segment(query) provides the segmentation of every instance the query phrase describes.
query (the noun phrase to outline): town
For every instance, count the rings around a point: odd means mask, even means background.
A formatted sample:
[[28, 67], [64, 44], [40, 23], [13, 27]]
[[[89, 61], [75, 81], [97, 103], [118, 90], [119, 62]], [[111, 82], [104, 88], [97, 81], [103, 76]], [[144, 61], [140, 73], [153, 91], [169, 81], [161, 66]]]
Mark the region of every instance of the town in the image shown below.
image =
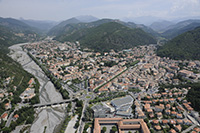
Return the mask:
[[[108, 126], [106, 126], [106, 122], [103, 122], [102, 126], [98, 126], [94, 125], [94, 132], [99, 132], [106, 129], [108, 133], [111, 130], [115, 130], [114, 125], [112, 129], [108, 122], [115, 118], [120, 121], [118, 118], [132, 119], [142, 119], [145, 121], [148, 132], [188, 132], [192, 131], [200, 132], [199, 124], [200, 120], [199, 115], [191, 106], [191, 103], [186, 100], [186, 96], [191, 87], [185, 88], [163, 88], [160, 86], [167, 84], [178, 85], [188, 82], [197, 83], [200, 79], [200, 61], [174, 60], [167, 58], [163, 58], [156, 56], [155, 51], [157, 46], [152, 44], [150, 45], [140, 46], [117, 52], [113, 50], [103, 53], [95, 52], [89, 49], [81, 49], [79, 42], [71, 43], [73, 42], [62, 43], [52, 40], [47, 40], [39, 42], [32, 43], [23, 46], [23, 49], [28, 52], [40, 62], [55, 78], [61, 82], [63, 86], [73, 97], [81, 100], [85, 100], [84, 106], [87, 106], [82, 117], [85, 118], [88, 111], [92, 110], [93, 115], [84, 121], [78, 123], [84, 123], [85, 127], [79, 130], [86, 132], [92, 131], [92, 125], [89, 121], [93, 119], [98, 121], [99, 118], [105, 118], [107, 122]], [[147, 130], [140, 127], [143, 125], [135, 128], [118, 128], [120, 131], [131, 132]]]

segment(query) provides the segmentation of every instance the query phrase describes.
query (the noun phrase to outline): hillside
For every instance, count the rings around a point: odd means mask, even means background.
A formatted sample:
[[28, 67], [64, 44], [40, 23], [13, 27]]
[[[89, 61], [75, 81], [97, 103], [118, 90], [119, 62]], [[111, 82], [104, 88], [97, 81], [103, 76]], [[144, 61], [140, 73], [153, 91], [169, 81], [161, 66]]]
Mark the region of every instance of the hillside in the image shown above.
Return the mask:
[[35, 31], [35, 29], [24, 23], [18, 20], [10, 18], [1, 18], [0, 16], [0, 45], [2, 49], [4, 44], [4, 46], [8, 47], [13, 44], [24, 42], [37, 40], [39, 37], [39, 36]]
[[26, 33], [15, 32], [11, 30], [11, 29], [0, 25], [0, 44], [1, 50], [9, 50], [6, 48], [14, 44], [25, 42], [37, 40], [38, 35], [34, 33], [29, 33], [29, 31], [26, 31]]
[[116, 22], [123, 25], [128, 27], [131, 28], [140, 28], [146, 32], [151, 34], [156, 37], [160, 35], [159, 34], [150, 28], [144, 25], [140, 24], [136, 24], [132, 22], [128, 22], [128, 23], [118, 20], [112, 19], [103, 19], [88, 23], [84, 23], [79, 21], [75, 21], [73, 18], [74, 21], [68, 20], [65, 21], [67, 22], [71, 22], [69, 23], [64, 23], [64, 21], [59, 24], [51, 29], [48, 33], [48, 35], [58, 36], [62, 36], [63, 34], [68, 35], [69, 35], [75, 32], [76, 31], [83, 29], [88, 28], [96, 27], [102, 24], [110, 22]]
[[158, 32], [160, 32], [164, 30], [166, 28], [173, 24], [173, 23], [169, 21], [164, 20], [162, 21], [152, 23], [149, 27], [154, 30]]
[[25, 23], [15, 19], [11, 18], [4, 18], [0, 17], [0, 26], [2, 26], [8, 28], [13, 31], [15, 32], [22, 33], [29, 33], [33, 34], [37, 32], [38, 32], [38, 30], [32, 27]]
[[130, 48], [138, 45], [142, 45], [156, 43], [156, 40], [150, 35], [146, 33], [142, 30], [138, 28], [136, 29], [132, 29], [120, 24], [116, 22], [110, 22], [98, 26], [96, 27], [79, 30], [69, 35], [64, 35], [54, 38], [62, 42], [69, 41], [80, 41], [81, 47], [82, 48], [87, 48], [102, 52], [107, 51], [111, 51], [109, 50], [113, 49], [117, 51], [124, 49]]
[[76, 24], [81, 22], [79, 20], [75, 18], [72, 18], [61, 22], [57, 25], [50, 29], [48, 33], [46, 34], [53, 36], [57, 35], [61, 33], [62, 33], [63, 28], [67, 25], [70, 24]]
[[161, 35], [166, 38], [171, 39], [183, 33], [194, 29], [199, 26], [200, 26], [200, 20], [185, 20], [187, 21], [183, 21], [178, 23], [174, 25], [172, 25], [166, 28], [165, 30]]
[[200, 37], [200, 27], [197, 28], [191, 31], [189, 31], [178, 36], [173, 39], [167, 43], [163, 46], [158, 49], [157, 54], [160, 56], [165, 57], [169, 57], [173, 59], [182, 59], [180, 60], [187, 59], [194, 59], [192, 60], [200, 59]]
[[28, 20], [20, 19], [20, 21], [21, 21], [32, 27], [36, 28], [42, 33], [46, 33], [57, 24], [56, 22], [52, 21], [44, 21], [32, 20]]

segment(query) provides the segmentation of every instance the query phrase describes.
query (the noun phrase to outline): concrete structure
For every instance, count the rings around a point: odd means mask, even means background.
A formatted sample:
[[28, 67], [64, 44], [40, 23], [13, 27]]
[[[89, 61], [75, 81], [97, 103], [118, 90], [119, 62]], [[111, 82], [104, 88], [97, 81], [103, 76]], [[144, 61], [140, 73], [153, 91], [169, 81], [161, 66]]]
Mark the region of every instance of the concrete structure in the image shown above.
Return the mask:
[[132, 105], [133, 102], [133, 98], [131, 96], [127, 96], [122, 98], [112, 100], [111, 103], [111, 105], [115, 107], [116, 111], [123, 107], [124, 106], [128, 105]]
[[111, 124], [116, 125], [117, 125], [118, 129], [118, 132], [120, 133], [124, 133], [125, 130], [138, 130], [143, 133], [150, 133], [150, 132], [146, 124], [143, 120], [144, 119], [131, 119], [115, 118], [95, 118], [94, 126], [94, 130], [93, 133], [101, 133], [101, 125], [110, 125], [108, 124], [113, 125]]

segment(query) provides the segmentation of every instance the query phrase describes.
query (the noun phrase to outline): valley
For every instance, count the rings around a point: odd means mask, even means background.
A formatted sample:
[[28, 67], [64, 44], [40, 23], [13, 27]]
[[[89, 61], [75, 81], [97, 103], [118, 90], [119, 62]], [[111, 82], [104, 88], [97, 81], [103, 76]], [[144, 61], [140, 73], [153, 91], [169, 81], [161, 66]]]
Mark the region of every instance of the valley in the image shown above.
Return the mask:
[[172, 132], [181, 132], [185, 133], [195, 131], [200, 131], [199, 102], [200, 71], [199, 48], [199, 26], [200, 21], [191, 19], [178, 22], [163, 21], [153, 23], [149, 26], [132, 22], [127, 22], [116, 19], [100, 19], [90, 16], [84, 17], [75, 17], [59, 22], [40, 21], [6, 18], [0, 18], [0, 54], [1, 66], [0, 70], [1, 74], [0, 79], [0, 124], [1, 122], [0, 131], [3, 133], [13, 132], [50, 133], [56, 132], [63, 133], [73, 132], [82, 133], [98, 133], [102, 132], [107, 133], [117, 132], [121, 133], [140, 132], [150, 133], [157, 132], [161, 133]]

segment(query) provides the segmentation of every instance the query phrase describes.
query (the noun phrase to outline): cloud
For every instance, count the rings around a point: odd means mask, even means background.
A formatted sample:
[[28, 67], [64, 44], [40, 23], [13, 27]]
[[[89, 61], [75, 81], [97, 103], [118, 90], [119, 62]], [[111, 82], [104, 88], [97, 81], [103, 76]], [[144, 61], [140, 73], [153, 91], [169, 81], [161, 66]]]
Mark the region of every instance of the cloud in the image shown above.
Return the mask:
[[71, 17], [82, 15], [92, 15], [99, 18], [103, 18], [108, 17], [112, 18], [135, 17], [148, 16], [152, 16], [164, 18], [172, 18], [185, 16], [189, 16], [200, 15], [200, 0], [165, 0], [167, 1], [161, 0], [72, 0], [31, 0], [0, 0], [0, 16], [12, 17], [19, 18], [19, 17], [37, 19], [47, 19], [62, 20], [67, 19]]

